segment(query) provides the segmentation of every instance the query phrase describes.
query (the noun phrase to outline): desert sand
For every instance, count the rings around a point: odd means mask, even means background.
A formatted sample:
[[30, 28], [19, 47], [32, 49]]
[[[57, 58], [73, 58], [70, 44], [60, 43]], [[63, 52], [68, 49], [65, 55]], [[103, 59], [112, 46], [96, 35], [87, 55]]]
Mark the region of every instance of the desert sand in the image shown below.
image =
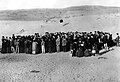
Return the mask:
[[[79, 58], [69, 56], [70, 52], [64, 53], [62, 53], [64, 52], [48, 54], [50, 53], [44, 54], [33, 55], [31, 54], [0, 54], [0, 82], [120, 82], [120, 49], [119, 47], [115, 47], [110, 51], [99, 56], [85, 57]], [[43, 35], [46, 31], [50, 32], [65, 31], [63, 32], [74, 31], [96, 31], [94, 30], [106, 31], [112, 33], [114, 38], [115, 38], [117, 32], [120, 32], [120, 8], [116, 7], [91, 6], [80, 6], [76, 7], [71, 7], [63, 9], [40, 9], [18, 10], [10, 10], [0, 11], [0, 40], [2, 35], [9, 36], [13, 34], [18, 35], [24, 35], [35, 34], [33, 33], [38, 32]], [[63, 19], [63, 23], [59, 23], [61, 19]], [[1, 44], [1, 39], [0, 41], [0, 46]]]
[[79, 57], [72, 57], [68, 54], [71, 52], [62, 53], [64, 52], [59, 53], [45, 54], [32, 55], [28, 54], [0, 54], [0, 82], [120, 82], [120, 47], [114, 47], [112, 50], [99, 56], [85, 57], [77, 58]]

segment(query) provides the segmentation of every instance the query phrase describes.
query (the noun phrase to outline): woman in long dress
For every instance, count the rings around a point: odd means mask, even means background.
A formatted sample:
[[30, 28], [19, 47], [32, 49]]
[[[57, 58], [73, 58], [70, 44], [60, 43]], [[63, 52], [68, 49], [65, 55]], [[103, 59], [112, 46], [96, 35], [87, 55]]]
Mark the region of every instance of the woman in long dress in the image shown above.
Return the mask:
[[37, 43], [34, 39], [32, 45], [32, 54], [36, 54], [37, 47]]
[[60, 52], [60, 37], [58, 35], [58, 38], [56, 40], [56, 46], [57, 52]]
[[74, 42], [73, 45], [72, 53], [72, 57], [75, 57], [76, 56], [77, 46], [77, 42]]
[[2, 49], [1, 53], [6, 53], [6, 40], [4, 36], [2, 36]]
[[45, 53], [45, 43], [43, 39], [42, 40], [41, 45], [42, 51], [42, 53]]
[[84, 43], [80, 40], [78, 43], [78, 52], [77, 56], [79, 57], [83, 57], [84, 55]]

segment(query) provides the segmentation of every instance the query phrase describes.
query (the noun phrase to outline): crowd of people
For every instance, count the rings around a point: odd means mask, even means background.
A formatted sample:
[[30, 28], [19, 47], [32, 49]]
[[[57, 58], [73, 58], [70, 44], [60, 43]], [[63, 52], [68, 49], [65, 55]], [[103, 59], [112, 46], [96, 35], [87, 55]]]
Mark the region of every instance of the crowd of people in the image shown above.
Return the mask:
[[47, 53], [62, 52], [66, 52], [71, 51], [73, 57], [74, 56], [79, 56], [79, 57], [83, 56], [87, 56], [92, 55], [99, 54], [99, 51], [104, 48], [104, 49], [109, 50], [109, 48], [115, 45], [115, 43], [112, 38], [112, 34], [111, 34], [107, 32], [96, 31], [92, 32], [79, 32], [75, 31], [77, 32], [70, 32], [64, 33], [66, 32], [61, 32], [51, 33], [47, 32], [43, 35], [38, 34], [40, 33], [36, 33], [33, 35], [23, 36], [19, 35], [15, 36], [13, 33], [12, 37], [8, 37], [2, 36], [2, 49], [1, 53], [19, 53], [34, 54]]

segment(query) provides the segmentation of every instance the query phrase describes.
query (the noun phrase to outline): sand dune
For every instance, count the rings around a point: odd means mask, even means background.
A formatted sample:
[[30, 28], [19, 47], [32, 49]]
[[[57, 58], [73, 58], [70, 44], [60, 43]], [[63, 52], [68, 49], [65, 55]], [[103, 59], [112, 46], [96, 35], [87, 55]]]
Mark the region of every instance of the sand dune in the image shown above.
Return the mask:
[[[115, 38], [115, 36], [116, 32], [120, 32], [119, 24], [120, 16], [120, 8], [114, 7], [93, 6], [92, 6], [79, 6], [75, 7], [71, 7], [62, 9], [38, 9], [20, 10], [12, 10], [0, 11], [0, 40], [2, 35], [9, 36], [10, 36], [14, 33], [15, 34], [19, 34], [20, 31], [23, 29], [26, 30], [25, 32], [21, 33], [20, 34], [33, 34], [36, 32], [40, 32], [38, 33], [42, 34], [47, 31], [50, 32], [63, 31], [67, 32], [68, 31], [93, 31], [98, 30], [111, 32]], [[60, 23], [60, 20], [63, 19], [63, 23]], [[1, 40], [0, 43], [1, 45]]]

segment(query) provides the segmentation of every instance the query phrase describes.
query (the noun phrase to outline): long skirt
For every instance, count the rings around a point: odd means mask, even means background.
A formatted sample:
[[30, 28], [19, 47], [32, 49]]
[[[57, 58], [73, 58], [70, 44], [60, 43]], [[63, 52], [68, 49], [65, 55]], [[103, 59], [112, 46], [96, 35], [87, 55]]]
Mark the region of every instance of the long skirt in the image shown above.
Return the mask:
[[66, 46], [62, 46], [63, 48], [63, 52], [66, 52]]
[[56, 46], [57, 52], [60, 52], [60, 46], [58, 45]]
[[72, 57], [76, 56], [76, 54], [77, 50], [75, 49], [73, 49]]
[[42, 50], [42, 53], [45, 53], [45, 46], [43, 45], [41, 46]]
[[96, 54], [99, 54], [99, 45], [96, 44], [94, 47], [94, 48], [96, 52]]
[[87, 48], [84, 52], [85, 57], [86, 56], [89, 56], [90, 54], [88, 49]]
[[79, 48], [77, 51], [77, 56], [79, 57], [83, 57], [84, 55], [84, 54], [82, 50], [82, 49]]
[[6, 53], [7, 49], [5, 44], [2, 44], [2, 48], [1, 53]]
[[32, 44], [32, 54], [36, 54], [37, 48], [37, 44], [38, 43], [34, 42]]

